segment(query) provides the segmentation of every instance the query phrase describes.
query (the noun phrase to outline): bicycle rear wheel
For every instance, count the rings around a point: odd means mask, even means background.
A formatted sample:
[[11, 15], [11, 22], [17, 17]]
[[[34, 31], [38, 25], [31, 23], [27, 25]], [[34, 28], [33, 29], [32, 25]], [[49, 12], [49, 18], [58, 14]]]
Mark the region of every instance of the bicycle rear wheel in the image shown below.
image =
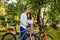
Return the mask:
[[[47, 34], [46, 38], [47, 36], [47, 40], [53, 40], [53, 38], [49, 35]], [[44, 40], [45, 35], [44, 35], [41, 40]]]
[[3, 35], [2, 40], [16, 40], [16, 38], [14, 34], [10, 33], [7, 33]]
[[30, 35], [29, 35], [25, 37], [25, 40], [40, 40], [40, 38], [39, 37], [35, 35], [31, 35], [31, 37], [30, 39]]

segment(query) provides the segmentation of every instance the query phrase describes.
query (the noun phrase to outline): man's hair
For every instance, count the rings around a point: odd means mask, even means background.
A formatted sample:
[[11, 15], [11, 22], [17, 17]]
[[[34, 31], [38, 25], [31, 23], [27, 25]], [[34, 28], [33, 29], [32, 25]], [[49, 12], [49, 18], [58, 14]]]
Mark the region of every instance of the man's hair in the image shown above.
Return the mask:
[[27, 8], [28, 10], [28, 7], [25, 7], [24, 10], [25, 12]]

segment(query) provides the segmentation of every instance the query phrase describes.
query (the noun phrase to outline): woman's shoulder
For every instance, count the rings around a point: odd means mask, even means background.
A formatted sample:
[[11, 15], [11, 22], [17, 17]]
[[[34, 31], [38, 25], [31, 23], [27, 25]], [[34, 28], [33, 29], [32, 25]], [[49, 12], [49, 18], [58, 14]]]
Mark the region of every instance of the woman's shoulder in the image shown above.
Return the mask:
[[34, 20], [34, 17], [32, 17], [32, 20]]

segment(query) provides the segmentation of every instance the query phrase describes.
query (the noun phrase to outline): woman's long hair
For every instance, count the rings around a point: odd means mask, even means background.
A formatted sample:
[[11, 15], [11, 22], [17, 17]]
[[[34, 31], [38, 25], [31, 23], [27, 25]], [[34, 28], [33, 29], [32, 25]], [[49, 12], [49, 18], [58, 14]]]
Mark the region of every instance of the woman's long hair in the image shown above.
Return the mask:
[[[27, 13], [27, 19], [31, 19], [30, 20], [32, 19], [31, 13]], [[30, 17], [28, 17], [29, 14]]]

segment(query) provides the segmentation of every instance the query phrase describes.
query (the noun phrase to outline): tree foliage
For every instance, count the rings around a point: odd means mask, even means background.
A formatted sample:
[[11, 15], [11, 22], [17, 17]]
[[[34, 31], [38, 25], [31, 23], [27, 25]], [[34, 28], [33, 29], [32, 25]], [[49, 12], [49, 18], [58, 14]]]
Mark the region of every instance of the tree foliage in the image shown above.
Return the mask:
[[[30, 8], [32, 16], [33, 16], [35, 20], [37, 20], [38, 25], [42, 24], [41, 23], [41, 8], [47, 8], [50, 4], [50, 7], [48, 8], [49, 10], [45, 12], [44, 13], [44, 18], [45, 16], [48, 17], [44, 19], [50, 18], [49, 19], [48, 23], [51, 23], [51, 26], [54, 22], [55, 24], [57, 20], [60, 20], [60, 16], [59, 18], [60, 14], [60, 0], [17, 0], [17, 3], [8, 4], [7, 2], [8, 0], [5, 2], [1, 2], [1, 0], [0, 1], [0, 8], [3, 7], [5, 11], [4, 12], [2, 11], [4, 14], [5, 12], [4, 18], [7, 18], [7, 22], [10, 23], [15, 22], [16, 23], [20, 21], [18, 20], [17, 22], [17, 18], [15, 21], [14, 17], [15, 19], [15, 16], [19, 16], [17, 17], [20, 18], [20, 14], [22, 13], [25, 6], [28, 6]], [[2, 9], [1, 8], [1, 10], [2, 10]], [[45, 9], [45, 10], [46, 10], [47, 9]], [[2, 12], [0, 12], [0, 13], [1, 13]], [[8, 21], [8, 19], [9, 19], [9, 20]]]

